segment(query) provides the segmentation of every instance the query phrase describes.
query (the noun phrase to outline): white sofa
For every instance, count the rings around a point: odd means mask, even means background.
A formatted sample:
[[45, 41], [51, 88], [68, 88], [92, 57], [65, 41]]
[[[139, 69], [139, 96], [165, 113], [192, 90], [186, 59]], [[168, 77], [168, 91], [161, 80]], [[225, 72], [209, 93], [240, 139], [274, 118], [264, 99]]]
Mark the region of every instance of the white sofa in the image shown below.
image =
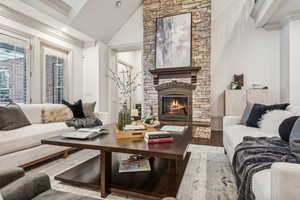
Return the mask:
[[[0, 164], [1, 166], [5, 164], [6, 167], [29, 166], [43, 160], [56, 156], [63, 154], [65, 155], [72, 148], [50, 145], [42, 145], [40, 140], [60, 135], [65, 132], [74, 130], [74, 128], [67, 127], [64, 122], [48, 123], [43, 123], [41, 118], [42, 108], [49, 105], [53, 106], [53, 104], [19, 104], [19, 105], [31, 123], [31, 125], [27, 126], [17, 129], [9, 131], [0, 131]], [[109, 123], [109, 118], [107, 113], [96, 113], [96, 116], [102, 120], [105, 124]]]
[[[274, 163], [270, 169], [264, 170], [257, 173], [253, 176], [252, 184], [252, 188], [257, 200], [300, 200], [300, 164], [282, 163]], [[262, 132], [259, 128], [254, 128], [245, 126], [239, 124], [241, 117], [239, 116], [225, 116], [223, 120], [223, 141], [226, 152], [231, 163], [233, 158], [235, 147], [242, 141], [244, 136], [261, 137], [273, 137], [274, 135]], [[295, 115], [300, 115], [300, 107], [291, 107], [291, 106], [287, 109]]]

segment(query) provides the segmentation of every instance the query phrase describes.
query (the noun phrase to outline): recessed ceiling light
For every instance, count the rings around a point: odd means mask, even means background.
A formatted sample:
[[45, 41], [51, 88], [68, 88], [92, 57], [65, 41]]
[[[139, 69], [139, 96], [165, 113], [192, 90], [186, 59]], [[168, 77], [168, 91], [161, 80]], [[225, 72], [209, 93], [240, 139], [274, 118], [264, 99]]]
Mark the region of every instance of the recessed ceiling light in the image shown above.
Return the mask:
[[117, 8], [120, 8], [122, 4], [122, 1], [121, 0], [117, 0], [115, 5], [116, 5]]
[[68, 30], [66, 29], [68, 28], [64, 27], [60, 29], [62, 30], [60, 31], [66, 32]]

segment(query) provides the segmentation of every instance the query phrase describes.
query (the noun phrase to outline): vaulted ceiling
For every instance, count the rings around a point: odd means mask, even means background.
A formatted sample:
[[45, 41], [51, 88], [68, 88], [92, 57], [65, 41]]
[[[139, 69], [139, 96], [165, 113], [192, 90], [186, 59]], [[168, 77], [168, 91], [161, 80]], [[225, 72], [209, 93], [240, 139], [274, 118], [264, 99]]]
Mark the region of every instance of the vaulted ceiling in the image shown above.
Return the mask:
[[[137, 9], [141, 4], [143, 0], [119, 0], [122, 4], [118, 7], [116, 4], [118, 0], [12, 0], [14, 1], [18, 1], [27, 5], [51, 17], [56, 20], [81, 32], [93, 38], [94, 39], [99, 40], [105, 43], [109, 42], [113, 36], [130, 17]], [[32, 17], [34, 17], [31, 13], [26, 13]]]
[[88, 1], [75, 18], [72, 20], [71, 25], [81, 31], [88, 34], [93, 37], [105, 42], [108, 42], [122, 25], [124, 24], [137, 9], [141, 5], [141, 0], [123, 0], [121, 6], [117, 9], [115, 0], [88, 0]]

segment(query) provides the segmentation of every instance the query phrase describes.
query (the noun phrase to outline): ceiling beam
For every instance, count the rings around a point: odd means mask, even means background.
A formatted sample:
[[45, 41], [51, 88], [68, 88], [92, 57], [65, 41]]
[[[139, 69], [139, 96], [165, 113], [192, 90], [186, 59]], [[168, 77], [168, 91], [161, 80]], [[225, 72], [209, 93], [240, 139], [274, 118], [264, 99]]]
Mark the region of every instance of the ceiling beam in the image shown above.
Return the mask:
[[41, 2], [42, 2], [48, 6], [54, 9], [65, 16], [69, 16], [72, 9], [73, 8], [64, 2], [65, 1], [59, 0], [41, 0]]

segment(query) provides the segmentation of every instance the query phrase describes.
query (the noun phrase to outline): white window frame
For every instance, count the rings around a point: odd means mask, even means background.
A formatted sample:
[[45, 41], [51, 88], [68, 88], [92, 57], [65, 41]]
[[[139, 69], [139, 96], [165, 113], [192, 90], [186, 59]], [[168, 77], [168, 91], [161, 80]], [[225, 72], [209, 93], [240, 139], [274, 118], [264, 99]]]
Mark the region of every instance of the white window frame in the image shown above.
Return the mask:
[[22, 36], [22, 35], [15, 32], [8, 31], [4, 29], [0, 28], [0, 41], [4, 43], [7, 43], [13, 45], [17, 45], [26, 49], [26, 94], [26, 99], [24, 103], [31, 103], [31, 68], [32, 70], [31, 57], [32, 54], [31, 49], [31, 38], [29, 38]]
[[42, 103], [47, 103], [46, 89], [46, 83], [47, 79], [46, 72], [46, 55], [54, 55], [60, 57], [64, 59], [64, 98], [67, 99], [68, 99], [69, 96], [67, 95], [69, 94], [68, 87], [68, 78], [67, 74], [68, 64], [68, 59], [69, 53], [66, 51], [60, 50], [54, 47], [53, 48], [48, 46], [49, 45], [42, 45], [41, 48], [41, 54], [42, 68], [41, 72], [42, 80], [42, 89], [41, 93], [42, 97]]

